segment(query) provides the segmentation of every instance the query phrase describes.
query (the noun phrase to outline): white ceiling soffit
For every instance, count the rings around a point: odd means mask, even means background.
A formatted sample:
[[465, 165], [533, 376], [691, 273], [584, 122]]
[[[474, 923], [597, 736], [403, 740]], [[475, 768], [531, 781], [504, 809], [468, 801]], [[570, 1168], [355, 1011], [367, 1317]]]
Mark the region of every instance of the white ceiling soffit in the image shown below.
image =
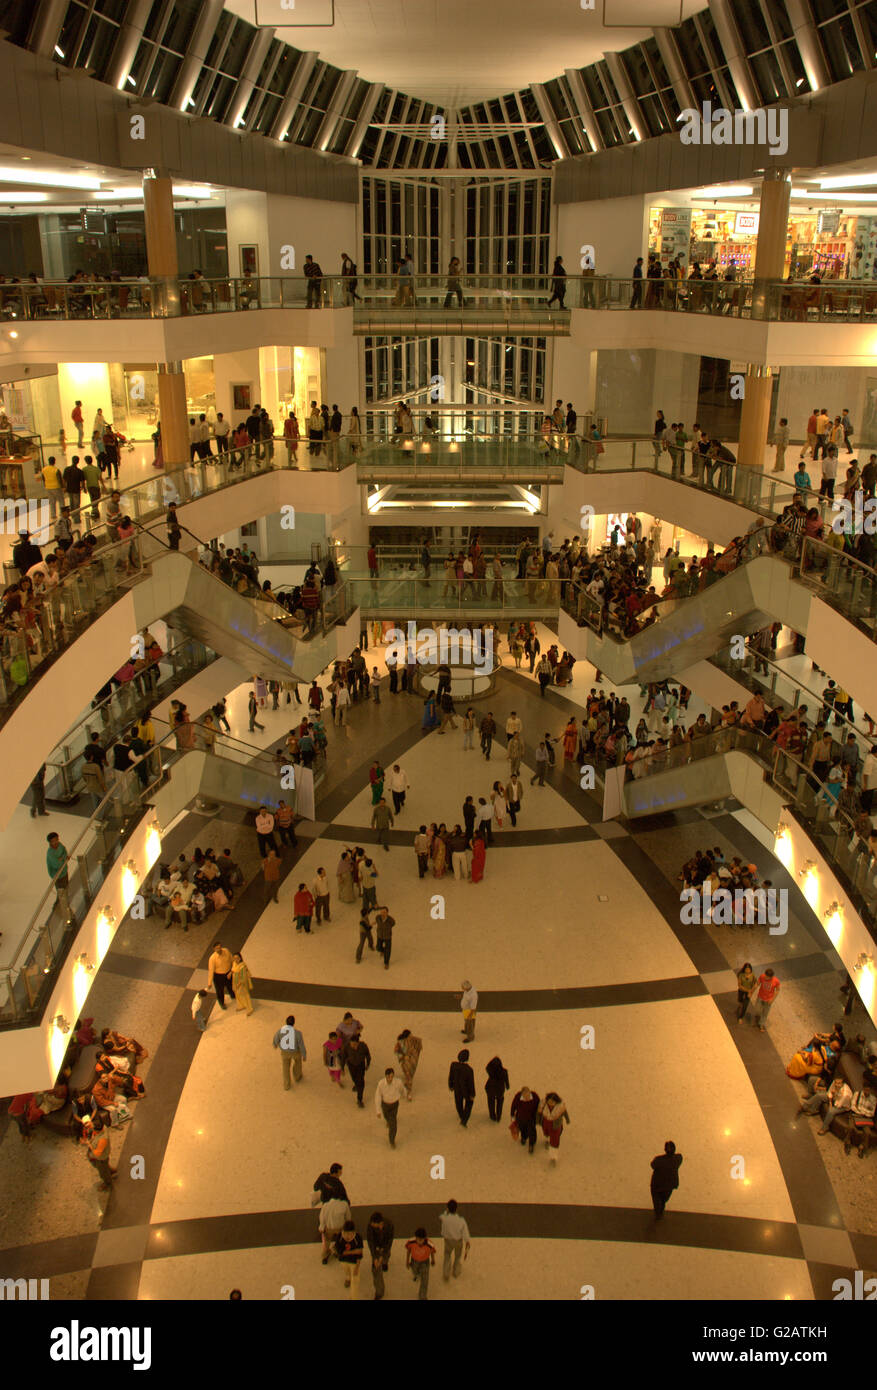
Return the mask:
[[[301, 50], [316, 50], [322, 58], [338, 68], [356, 70], [360, 77], [451, 110], [554, 79], [569, 67], [584, 67], [600, 59], [605, 51], [619, 51], [650, 35], [653, 27], [680, 23], [680, 0], [593, 0], [595, 9], [582, 9], [581, 0], [415, 0], [295, 0], [292, 9], [281, 0], [226, 0], [226, 8], [248, 20], [275, 27], [279, 37]], [[684, 17], [706, 8], [703, 0], [682, 0]]]

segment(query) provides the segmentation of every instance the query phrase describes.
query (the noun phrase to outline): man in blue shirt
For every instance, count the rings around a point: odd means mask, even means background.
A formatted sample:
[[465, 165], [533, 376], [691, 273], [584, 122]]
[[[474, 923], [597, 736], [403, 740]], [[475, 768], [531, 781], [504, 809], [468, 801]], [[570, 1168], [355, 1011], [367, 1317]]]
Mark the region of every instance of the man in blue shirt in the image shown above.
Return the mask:
[[47, 837], [48, 848], [46, 856], [47, 871], [50, 879], [54, 880], [57, 905], [69, 922], [72, 918], [68, 893], [69, 874], [66, 867], [68, 856], [67, 848], [61, 843], [57, 832], [52, 832]]

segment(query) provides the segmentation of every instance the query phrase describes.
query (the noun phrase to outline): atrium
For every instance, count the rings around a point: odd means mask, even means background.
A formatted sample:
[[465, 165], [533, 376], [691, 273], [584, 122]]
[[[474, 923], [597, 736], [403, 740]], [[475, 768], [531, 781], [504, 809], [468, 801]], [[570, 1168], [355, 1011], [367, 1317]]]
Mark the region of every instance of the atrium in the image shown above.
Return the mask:
[[79, 1320], [117, 1317], [100, 1303], [211, 1300], [678, 1303], [741, 1320], [746, 1302], [817, 1304], [877, 1294], [877, 1090], [877, 361], [877, 0], [482, 0], [393, 0], [0, 0], [0, 891], [0, 1297], [62, 1301]]

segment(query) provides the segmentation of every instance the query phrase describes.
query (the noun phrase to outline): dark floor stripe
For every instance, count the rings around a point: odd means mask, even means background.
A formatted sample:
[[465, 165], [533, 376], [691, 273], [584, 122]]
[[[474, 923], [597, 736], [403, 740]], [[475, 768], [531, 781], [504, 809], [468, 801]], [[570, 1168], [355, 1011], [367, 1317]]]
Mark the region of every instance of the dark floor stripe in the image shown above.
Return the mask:
[[[519, 991], [479, 991], [478, 1013], [482, 1014], [512, 1012], [531, 1012], [634, 1005], [701, 996], [708, 991], [699, 975], [632, 982], [626, 984]], [[451, 991], [394, 990], [390, 988], [338, 986], [300, 982], [256, 979], [254, 983], [254, 998], [265, 1001], [367, 1008], [376, 1010], [416, 1012], [453, 1012], [458, 1006]], [[373, 961], [368, 960], [369, 972]]]
[[[796, 1224], [675, 1210], [670, 1206], [664, 1219], [656, 1224], [651, 1209], [544, 1204], [534, 1203], [463, 1203], [464, 1212], [474, 1239], [503, 1239], [588, 1240], [621, 1243], [655, 1242], [664, 1245], [803, 1259], [803, 1251]], [[153, 1259], [287, 1245], [313, 1244], [315, 1261], [320, 1257], [316, 1242], [317, 1220], [315, 1211], [289, 1210], [197, 1219], [160, 1224], [150, 1229], [145, 1259]], [[397, 1205], [381, 1203], [381, 1211], [395, 1224], [397, 1259], [401, 1241], [425, 1221], [434, 1240], [438, 1222], [424, 1217], [424, 1203]], [[363, 1229], [374, 1203], [353, 1211]], [[521, 1163], [530, 1161], [522, 1154]]]
[[[567, 844], [597, 840], [599, 835], [588, 823], [583, 825], [543, 829], [519, 829], [504, 831], [492, 830], [493, 839], [487, 848], [513, 848], [517, 846], [537, 846]], [[377, 831], [365, 826], [334, 823], [324, 829], [320, 838], [341, 841], [348, 845], [377, 844], [378, 838]], [[413, 825], [409, 831], [391, 830], [387, 833], [388, 842], [392, 846], [411, 849], [418, 827]]]
[[[92, 1262], [98, 1239], [98, 1232], [93, 1232], [74, 1236], [61, 1237], [48, 1241], [0, 1249], [0, 1278], [38, 1278], [64, 1274], [88, 1269]], [[88, 1181], [88, 1175], [84, 1175], [84, 1180]]]

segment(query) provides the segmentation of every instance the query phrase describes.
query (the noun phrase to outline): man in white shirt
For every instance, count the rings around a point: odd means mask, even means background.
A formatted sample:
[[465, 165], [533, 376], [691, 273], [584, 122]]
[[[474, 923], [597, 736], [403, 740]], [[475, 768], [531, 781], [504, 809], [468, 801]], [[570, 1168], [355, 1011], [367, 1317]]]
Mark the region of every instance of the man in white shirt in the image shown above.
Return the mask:
[[60, 576], [57, 561], [53, 555], [49, 555], [31, 566], [26, 572], [27, 576], [31, 579], [34, 585], [35, 593], [56, 588], [60, 581]]
[[453, 1260], [453, 1276], [458, 1278], [461, 1273], [461, 1261], [468, 1256], [471, 1245], [469, 1229], [465, 1219], [458, 1214], [458, 1203], [452, 1198], [448, 1203], [445, 1211], [440, 1218], [442, 1236], [444, 1241], [443, 1278], [445, 1282], [449, 1282]]
[[350, 697], [346, 684], [339, 682], [337, 686], [334, 715], [334, 723], [339, 726], [343, 725], [344, 719], [344, 710], [350, 705]]
[[194, 462], [197, 456], [200, 437], [199, 427], [194, 416], [189, 417], [189, 433], [190, 461]]
[[255, 826], [257, 834], [260, 854], [262, 858], [266, 858], [269, 849], [278, 849], [273, 835], [275, 821], [273, 816], [264, 805], [259, 811], [255, 820]]
[[477, 992], [469, 980], [464, 980], [461, 985], [460, 1008], [463, 1016], [464, 1026], [461, 1031], [466, 1041], [474, 1041], [478, 998]]
[[404, 1083], [396, 1077], [393, 1068], [387, 1068], [383, 1079], [378, 1083], [375, 1094], [375, 1106], [378, 1117], [383, 1116], [388, 1128], [390, 1146], [394, 1148], [396, 1140], [399, 1102], [406, 1093]]
[[387, 777], [387, 785], [392, 794], [395, 815], [399, 814], [404, 804], [407, 791], [410, 785], [406, 774], [399, 764], [394, 764]]
[[521, 719], [517, 716], [516, 711], [512, 710], [506, 722], [506, 732], [507, 738], [511, 738], [517, 733], [522, 733], [523, 725]]
[[323, 1265], [327, 1265], [335, 1249], [335, 1242], [346, 1221], [351, 1219], [351, 1210], [348, 1202], [338, 1197], [331, 1197], [320, 1206], [319, 1227], [322, 1240], [323, 1256], [322, 1261]]
[[213, 432], [217, 442], [217, 450], [220, 455], [228, 450], [228, 442], [230, 430], [229, 422], [224, 417], [220, 411], [216, 416], [216, 421], [213, 428]]

